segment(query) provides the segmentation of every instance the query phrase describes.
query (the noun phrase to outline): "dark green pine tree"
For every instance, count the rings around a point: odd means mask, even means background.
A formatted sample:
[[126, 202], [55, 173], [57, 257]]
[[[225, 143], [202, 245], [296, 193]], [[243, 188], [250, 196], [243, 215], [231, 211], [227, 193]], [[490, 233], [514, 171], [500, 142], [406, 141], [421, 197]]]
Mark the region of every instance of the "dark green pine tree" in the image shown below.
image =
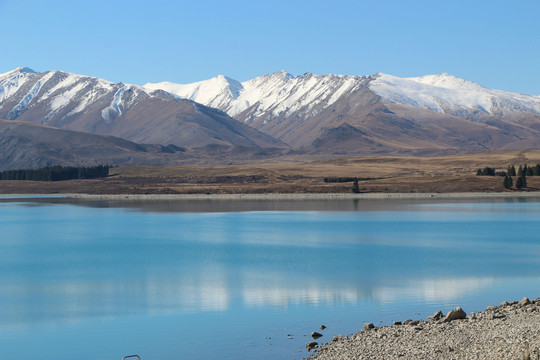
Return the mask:
[[352, 192], [355, 193], [359, 193], [360, 191], [358, 181], [358, 179], [354, 179], [353, 181]]
[[503, 183], [504, 188], [508, 189], [512, 188], [513, 184], [513, 180], [512, 177], [508, 176], [505, 176]]
[[523, 174], [523, 169], [521, 165], [520, 165], [517, 172], [517, 176], [522, 176]]
[[520, 190], [524, 187], [525, 187], [524, 183], [524, 179], [521, 175], [520, 178], [519, 176], [516, 182], [516, 187], [519, 191]]
[[508, 175], [511, 176], [516, 176], [516, 170], [514, 165], [513, 165], [508, 168]]

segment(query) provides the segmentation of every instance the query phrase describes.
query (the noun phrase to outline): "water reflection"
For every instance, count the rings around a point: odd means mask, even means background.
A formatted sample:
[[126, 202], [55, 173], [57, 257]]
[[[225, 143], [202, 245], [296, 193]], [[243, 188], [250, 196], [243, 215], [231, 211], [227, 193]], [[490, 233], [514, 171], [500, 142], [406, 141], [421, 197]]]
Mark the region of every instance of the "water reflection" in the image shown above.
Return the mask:
[[[450, 303], [457, 299], [474, 295], [492, 286], [502, 286], [516, 279], [501, 277], [450, 277], [410, 279], [398, 281], [392, 278], [381, 279], [376, 283], [333, 280], [329, 281], [315, 278], [307, 279], [283, 272], [268, 274], [249, 271], [238, 274], [220, 267], [208, 266], [189, 273], [165, 276], [161, 274], [149, 275], [143, 279], [134, 278], [120, 282], [110, 279], [96, 279], [92, 281], [77, 280], [51, 283], [15, 284], [0, 283], [0, 289], [2, 294], [0, 312], [2, 326], [25, 325], [47, 321], [81, 322], [88, 319], [127, 316], [138, 314], [155, 315], [208, 312], [223, 312], [245, 307], [285, 309], [292, 305], [313, 306], [332, 306], [338, 304], [357, 304], [373, 301], [389, 304], [397, 311], [404, 300], [416, 303]], [[529, 281], [540, 282], [540, 277], [533, 277]]]
[[[340, 212], [363, 211], [375, 212], [382, 211], [419, 211], [423, 206], [425, 211], [461, 212], [475, 212], [479, 209], [490, 212], [509, 211], [527, 212], [531, 211], [538, 212], [539, 198], [493, 198], [477, 199], [472, 202], [468, 199], [388, 199], [384, 200], [366, 199], [317, 199], [297, 200], [275, 199], [256, 200], [242, 199], [232, 200], [228, 199], [168, 200], [90, 200], [70, 198], [66, 196], [61, 195], [57, 196], [32, 196], [0, 197], [0, 205], [18, 202], [27, 206], [48, 206], [52, 204], [64, 205], [68, 204], [85, 207], [119, 209], [128, 209], [135, 212], [178, 213], [184, 212], [199, 213], [241, 212], [262, 211], [303, 211]], [[508, 208], [509, 204], [519, 204], [520, 206]]]
[[410, 281], [399, 286], [389, 287], [385, 286], [379, 287], [374, 290], [374, 297], [380, 301], [387, 303], [392, 303], [405, 298], [429, 302], [448, 303], [465, 296], [469, 296], [491, 286], [502, 279], [497, 280], [492, 277], [484, 277], [480, 278], [450, 278], [428, 279], [419, 279], [415, 281]]
[[[308, 333], [307, 319], [329, 318], [343, 329], [355, 330], [363, 320], [404, 319], [399, 315], [432, 308], [446, 310], [456, 304], [468, 305], [467, 311], [476, 311], [504, 300], [540, 296], [529, 292], [540, 284], [539, 259], [540, 203], [531, 201], [486, 203], [378, 202], [375, 210], [362, 208], [365, 204], [350, 202], [238, 204], [231, 206], [243, 212], [206, 212], [187, 211], [186, 204], [157, 204], [124, 208], [108, 203], [103, 207], [75, 204], [64, 199], [16, 203], [0, 202], [0, 358], [15, 359], [21, 346], [43, 335], [33, 328], [48, 326], [59, 329], [57, 336], [71, 336], [65, 324], [85, 342], [94, 339], [102, 321], [108, 320], [108, 337], [94, 347], [106, 348], [125, 341], [124, 332], [133, 332], [141, 339], [153, 338], [152, 343], [144, 343], [148, 352], [163, 348], [162, 337], [182, 340], [171, 340], [173, 351], [178, 341], [184, 341], [182, 346], [200, 346], [189, 354], [205, 354], [203, 358], [237, 358], [248, 351], [237, 344], [249, 343], [260, 356], [268, 327], [280, 332]], [[71, 359], [78, 349], [64, 356], [51, 348], [44, 358]], [[199, 338], [229, 339], [213, 350]], [[171, 357], [175, 353], [160, 353], [160, 357]], [[293, 211], [277, 211], [291, 205]]]

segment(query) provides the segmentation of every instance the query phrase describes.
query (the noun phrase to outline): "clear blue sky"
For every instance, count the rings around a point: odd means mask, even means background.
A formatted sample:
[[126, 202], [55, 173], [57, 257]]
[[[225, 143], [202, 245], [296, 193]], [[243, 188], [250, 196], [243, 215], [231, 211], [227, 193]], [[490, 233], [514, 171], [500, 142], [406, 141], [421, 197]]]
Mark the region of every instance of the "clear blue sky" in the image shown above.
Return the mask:
[[399, 76], [415, 76], [445, 72], [494, 88], [530, 94], [540, 94], [540, 0], [515, 1], [451, 0], [440, 1], [388, 0], [325, 1], [309, 0], [238, 1], [94, 0], [0, 0], [0, 73], [21, 66], [28, 66], [38, 71], [59, 70], [101, 77], [111, 81], [140, 84], [167, 80], [180, 83], [187, 83], [206, 79], [222, 74], [241, 81], [283, 69], [296, 76], [306, 72], [365, 75], [381, 72]]

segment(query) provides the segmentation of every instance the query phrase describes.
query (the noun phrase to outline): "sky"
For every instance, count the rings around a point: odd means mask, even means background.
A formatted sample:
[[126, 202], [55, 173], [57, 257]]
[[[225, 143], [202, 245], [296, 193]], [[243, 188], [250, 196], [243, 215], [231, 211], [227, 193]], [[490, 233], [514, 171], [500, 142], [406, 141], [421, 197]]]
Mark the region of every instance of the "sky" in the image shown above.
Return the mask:
[[59, 70], [104, 78], [110, 81], [140, 84], [163, 81], [187, 83], [208, 79], [220, 74], [242, 81], [283, 69], [296, 76], [308, 72], [318, 74], [368, 75], [380, 72], [402, 77], [418, 76], [446, 72], [491, 88], [522, 93], [540, 95], [540, 1], [458, 0], [446, 1], [384, 0], [331, 0], [215, 1], [205, 0], [183, 1], [154, 0], [150, 1], [128, 0], [0, 0], [0, 74], [21, 66], [27, 66], [37, 71]]

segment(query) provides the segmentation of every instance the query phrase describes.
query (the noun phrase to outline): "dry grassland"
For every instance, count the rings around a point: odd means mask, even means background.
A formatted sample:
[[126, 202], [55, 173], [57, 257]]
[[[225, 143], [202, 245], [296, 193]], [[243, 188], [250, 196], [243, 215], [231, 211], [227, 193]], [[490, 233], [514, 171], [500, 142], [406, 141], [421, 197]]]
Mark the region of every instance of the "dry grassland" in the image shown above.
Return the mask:
[[[441, 193], [446, 192], [489, 192], [512, 191], [504, 189], [502, 185], [503, 178], [499, 177], [475, 176], [476, 170], [487, 166], [502, 170], [513, 164], [517, 166], [523, 164], [534, 165], [540, 162], [540, 151], [515, 151], [511, 152], [472, 154], [437, 157], [383, 156], [356, 156], [319, 160], [302, 157], [280, 158], [273, 162], [244, 165], [157, 167], [122, 167], [111, 169], [109, 177], [104, 179], [53, 182], [13, 181], [0, 181], [0, 193], [5, 194], [34, 194], [75, 193], [104, 194], [159, 194], [178, 193], [183, 194], [296, 193], [344, 193], [351, 192], [351, 183], [324, 183], [324, 177], [368, 177], [376, 179], [359, 182], [361, 192]], [[529, 177], [527, 191], [538, 191], [540, 187], [540, 177]]]

